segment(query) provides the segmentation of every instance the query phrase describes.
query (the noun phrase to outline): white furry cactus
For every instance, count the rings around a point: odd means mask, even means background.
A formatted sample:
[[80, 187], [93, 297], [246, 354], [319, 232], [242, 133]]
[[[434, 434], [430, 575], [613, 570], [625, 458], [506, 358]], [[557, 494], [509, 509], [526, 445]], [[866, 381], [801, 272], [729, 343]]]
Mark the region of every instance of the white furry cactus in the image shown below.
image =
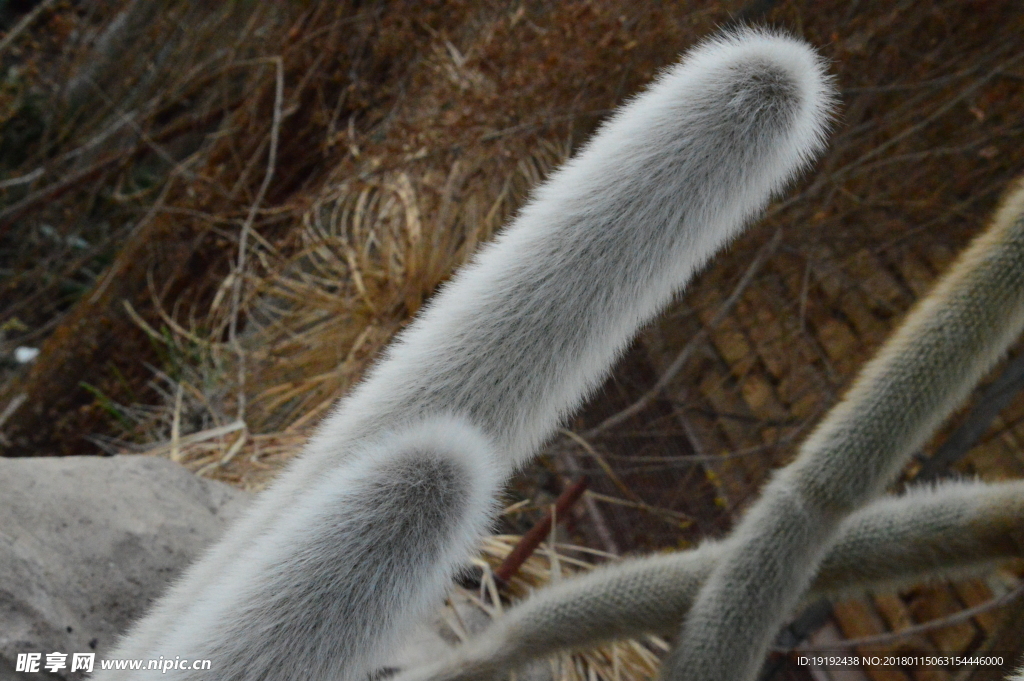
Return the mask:
[[[613, 639], [675, 631], [688, 612], [703, 582], [721, 560], [723, 545], [710, 541], [693, 550], [623, 561], [544, 588], [499, 618], [481, 635], [456, 649], [450, 657], [427, 667], [410, 669], [394, 681], [491, 681], [529, 661], [564, 649], [579, 649]], [[1024, 480], [990, 485], [977, 482], [959, 482], [912, 490], [903, 496], [880, 499], [848, 517], [839, 528], [836, 542], [829, 548], [812, 585], [809, 598], [890, 587], [942, 578], [960, 577], [985, 571], [997, 561], [1024, 557]]]
[[[392, 347], [371, 374], [326, 420], [300, 459], [258, 502], [241, 523], [176, 585], [113, 655], [119, 658], [210, 658], [217, 679], [360, 679], [373, 669], [378, 653], [443, 593], [444, 584], [486, 520], [496, 481], [527, 460], [561, 420], [597, 386], [631, 337], [821, 149], [833, 93], [820, 61], [808, 47], [787, 37], [745, 30], [704, 43], [610, 119], [577, 157], [550, 178], [507, 230], [446, 286]], [[184, 671], [172, 671], [167, 679], [200, 678]], [[424, 514], [433, 520], [425, 525], [408, 514]], [[368, 553], [352, 554], [356, 546], [373, 547]], [[399, 498], [415, 506], [403, 510]]]
[[845, 398], [833, 409], [802, 446], [796, 460], [776, 475], [727, 541], [723, 555], [699, 595], [685, 623], [680, 640], [666, 662], [665, 677], [674, 681], [748, 680], [755, 677], [778, 627], [797, 605], [843, 518], [876, 495], [893, 479], [908, 458], [963, 399], [1024, 328], [1024, 183], [1019, 183], [999, 209], [990, 228], [976, 239], [861, 373]]

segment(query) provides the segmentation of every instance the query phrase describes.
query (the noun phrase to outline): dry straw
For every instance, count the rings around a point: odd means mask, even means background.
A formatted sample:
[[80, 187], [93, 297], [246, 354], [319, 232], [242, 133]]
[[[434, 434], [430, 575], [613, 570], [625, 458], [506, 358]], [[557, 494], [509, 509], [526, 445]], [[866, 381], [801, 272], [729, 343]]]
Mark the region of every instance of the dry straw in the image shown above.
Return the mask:
[[[644, 681], [656, 678], [662, 656], [668, 649], [668, 644], [659, 636], [649, 635], [640, 640], [626, 639], [608, 643], [584, 651], [560, 653], [547, 659], [545, 672], [555, 681]], [[582, 547], [549, 542], [541, 545], [540, 549], [526, 560], [508, 584], [507, 593], [516, 598], [522, 598], [534, 590], [592, 569], [592, 559], [617, 560], [615, 556]], [[513, 535], [495, 535], [484, 540], [480, 556], [473, 563], [481, 572], [481, 586], [475, 591], [458, 588], [459, 600], [469, 601], [490, 619], [500, 618], [508, 605], [505, 594], [497, 586], [493, 572], [518, 544], [520, 537]], [[442, 618], [461, 642], [470, 637], [455, 607], [449, 603]]]
[[[635, 3], [622, 0], [554, 3], [386, 2], [202, 3], [119, 0], [80, 11], [61, 3], [42, 3], [30, 22], [7, 33], [4, 58], [17, 60], [0, 92], [0, 124], [28, 123], [36, 132], [19, 154], [0, 154], [0, 356], [20, 345], [43, 345], [31, 369], [0, 367], [3, 452], [34, 455], [96, 451], [86, 436], [112, 450], [145, 449], [232, 484], [259, 490], [300, 449], [306, 434], [444, 279], [504, 222], [532, 186], [580, 142], [603, 114], [744, 4]], [[643, 340], [644, 382], [623, 368], [593, 413], [570, 425], [596, 456], [562, 437], [559, 460], [594, 469], [587, 538], [628, 549], [649, 535], [653, 545], [687, 544], [708, 527], [721, 529], [824, 409], [952, 253], [980, 226], [1006, 181], [1024, 167], [1020, 111], [1024, 106], [1024, 17], [1010, 0], [974, 5], [947, 0], [935, 3], [818, 3], [810, 14], [797, 3], [778, 3], [768, 19], [804, 36], [831, 57], [843, 95], [843, 119], [828, 155], [802, 190], [769, 211], [765, 224], [704, 274], [675, 311]], [[1018, 438], [1019, 404], [1007, 412], [999, 443]], [[667, 445], [686, 438], [697, 457], [666, 455]], [[707, 494], [710, 507], [658, 507]], [[771, 330], [786, 352], [771, 353], [759, 335]], [[5, 126], [0, 151], [13, 139], [14, 124]]]

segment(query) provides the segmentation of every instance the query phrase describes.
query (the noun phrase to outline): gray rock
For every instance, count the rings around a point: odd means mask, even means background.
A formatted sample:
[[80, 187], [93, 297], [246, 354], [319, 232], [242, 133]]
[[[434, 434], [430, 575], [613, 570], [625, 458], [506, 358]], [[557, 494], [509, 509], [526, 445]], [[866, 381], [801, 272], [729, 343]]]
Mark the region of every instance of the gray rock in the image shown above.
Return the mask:
[[[83, 679], [81, 672], [69, 673], [72, 653], [96, 653], [97, 661], [110, 651], [117, 636], [157, 598], [171, 580], [242, 511], [250, 495], [223, 484], [199, 478], [170, 460], [142, 456], [0, 459], [0, 680]], [[67, 667], [54, 673], [27, 674], [14, 671], [18, 653], [43, 653], [42, 663], [50, 652], [67, 653]]]
[[[49, 681], [85, 679], [85, 674], [70, 671], [72, 653], [95, 653], [96, 664], [110, 652], [118, 636], [160, 596], [169, 582], [198, 556], [246, 506], [250, 495], [218, 482], [199, 478], [168, 459], [139, 456], [0, 459], [0, 681]], [[410, 668], [445, 655], [458, 640], [446, 622], [456, 621], [472, 635], [486, 627], [490, 618], [457, 589], [450, 597], [448, 619], [439, 614], [420, 624], [386, 661], [385, 668]], [[42, 653], [40, 672], [32, 674], [15, 671], [18, 653]], [[44, 671], [47, 653], [67, 653], [66, 666], [54, 673]], [[545, 663], [531, 673], [521, 670], [520, 677], [533, 681], [551, 681], [550, 670]]]

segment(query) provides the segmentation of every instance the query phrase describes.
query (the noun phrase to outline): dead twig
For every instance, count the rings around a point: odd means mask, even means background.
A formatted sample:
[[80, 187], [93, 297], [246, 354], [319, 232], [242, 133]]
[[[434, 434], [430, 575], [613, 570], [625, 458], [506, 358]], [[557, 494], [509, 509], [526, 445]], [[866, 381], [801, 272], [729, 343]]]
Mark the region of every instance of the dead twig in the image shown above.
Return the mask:
[[517, 572], [521, 565], [525, 562], [552, 530], [555, 520], [564, 518], [569, 510], [581, 497], [588, 486], [587, 478], [580, 478], [562, 492], [549, 512], [523, 536], [510, 553], [494, 572], [495, 577], [502, 581], [506, 582]]
[[837, 648], [847, 649], [868, 646], [883, 646], [913, 636], [969, 620], [978, 615], [1005, 606], [1024, 594], [1024, 581], [1009, 592], [973, 607], [962, 610], [956, 613], [902, 629], [898, 631], [835, 642], [824, 648], [811, 646], [795, 648], [776, 649], [774, 652], [785, 654], [797, 653], [801, 654], [833, 651]]
[[280, 127], [282, 119], [284, 67], [283, 60], [279, 55], [262, 61], [272, 63], [275, 67], [275, 98], [266, 171], [262, 182], [240, 231], [237, 260], [232, 291], [231, 312], [229, 327], [229, 342], [237, 354], [238, 362], [238, 392], [237, 419], [244, 422], [246, 405], [245, 388], [245, 355], [237, 336], [237, 325], [246, 265], [248, 239], [258, 211], [273, 178], [277, 157]]
[[0, 55], [4, 52], [19, 35], [35, 22], [39, 15], [46, 11], [55, 4], [56, 0], [44, 0], [24, 16], [0, 41]]

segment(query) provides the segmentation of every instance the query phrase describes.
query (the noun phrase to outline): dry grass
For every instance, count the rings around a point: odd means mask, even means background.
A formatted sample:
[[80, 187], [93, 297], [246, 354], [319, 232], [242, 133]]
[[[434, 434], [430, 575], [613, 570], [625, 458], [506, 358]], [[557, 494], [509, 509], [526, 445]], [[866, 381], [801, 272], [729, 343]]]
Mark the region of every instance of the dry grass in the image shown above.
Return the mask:
[[[551, 657], [547, 662], [553, 681], [645, 681], [657, 677], [662, 654], [668, 650], [668, 644], [659, 637], [651, 635], [641, 640], [621, 640], [574, 653], [567, 652]], [[595, 553], [601, 558], [615, 560], [614, 556], [576, 546], [553, 543], [543, 544], [534, 555], [527, 559], [508, 585], [508, 592], [518, 599], [539, 588], [592, 569], [590, 560], [581, 560], [579, 556], [592, 557]], [[493, 573], [521, 539], [513, 535], [498, 535], [486, 538], [480, 556], [473, 563], [482, 570], [481, 587], [475, 592], [458, 587], [459, 602], [470, 602], [490, 619], [500, 618], [507, 607], [507, 595], [498, 588]], [[442, 617], [456, 638], [462, 642], [470, 636], [455, 607], [449, 603]]]
[[[258, 490], [300, 449], [309, 431], [445, 279], [516, 210], [532, 187], [586, 137], [604, 115], [692, 43], [722, 25], [742, 3], [518, 2], [203, 2], [110, 0], [94, 3], [54, 2], [0, 52], [7, 74], [0, 97], [0, 361], [18, 345], [43, 346], [32, 367], [0, 366], [0, 414], [12, 403], [0, 441], [7, 455], [45, 455], [131, 449], [174, 458], [201, 474]], [[618, 371], [595, 407], [572, 424], [593, 454], [563, 437], [515, 491], [543, 506], [543, 482], [576, 466], [600, 479], [594, 491], [627, 503], [592, 505], [575, 538], [622, 549], [682, 546], [724, 529], [771, 469], [782, 462], [943, 264], [980, 228], [1007, 179], [1023, 171], [1024, 17], [1010, 0], [983, 3], [942, 2], [776, 4], [767, 19], [807, 38], [831, 58], [844, 100], [830, 152], [812, 173], [727, 255], [717, 260]], [[758, 332], [776, 323], [784, 328], [784, 351], [773, 357], [755, 347]], [[593, 428], [647, 394], [653, 396], [612, 428]], [[998, 434], [1019, 450], [1018, 414]], [[632, 654], [624, 649], [607, 659], [600, 675]], [[672, 381], [665, 371], [685, 351]]]
[[466, 179], [459, 176], [466, 160], [455, 161], [445, 174], [426, 172], [415, 179], [405, 172], [386, 173], [374, 180], [346, 182], [328, 188], [303, 216], [300, 231], [302, 249], [278, 272], [253, 282], [254, 299], [246, 313], [252, 323], [246, 339], [253, 383], [264, 388], [253, 395], [249, 420], [259, 431], [298, 430], [312, 424], [358, 377], [366, 365], [414, 313], [433, 290], [506, 220], [511, 208], [523, 199], [523, 188], [533, 185], [541, 175], [564, 158], [564, 151], [551, 145], [542, 145], [515, 168], [495, 197], [481, 191], [463, 202], [455, 199]]

